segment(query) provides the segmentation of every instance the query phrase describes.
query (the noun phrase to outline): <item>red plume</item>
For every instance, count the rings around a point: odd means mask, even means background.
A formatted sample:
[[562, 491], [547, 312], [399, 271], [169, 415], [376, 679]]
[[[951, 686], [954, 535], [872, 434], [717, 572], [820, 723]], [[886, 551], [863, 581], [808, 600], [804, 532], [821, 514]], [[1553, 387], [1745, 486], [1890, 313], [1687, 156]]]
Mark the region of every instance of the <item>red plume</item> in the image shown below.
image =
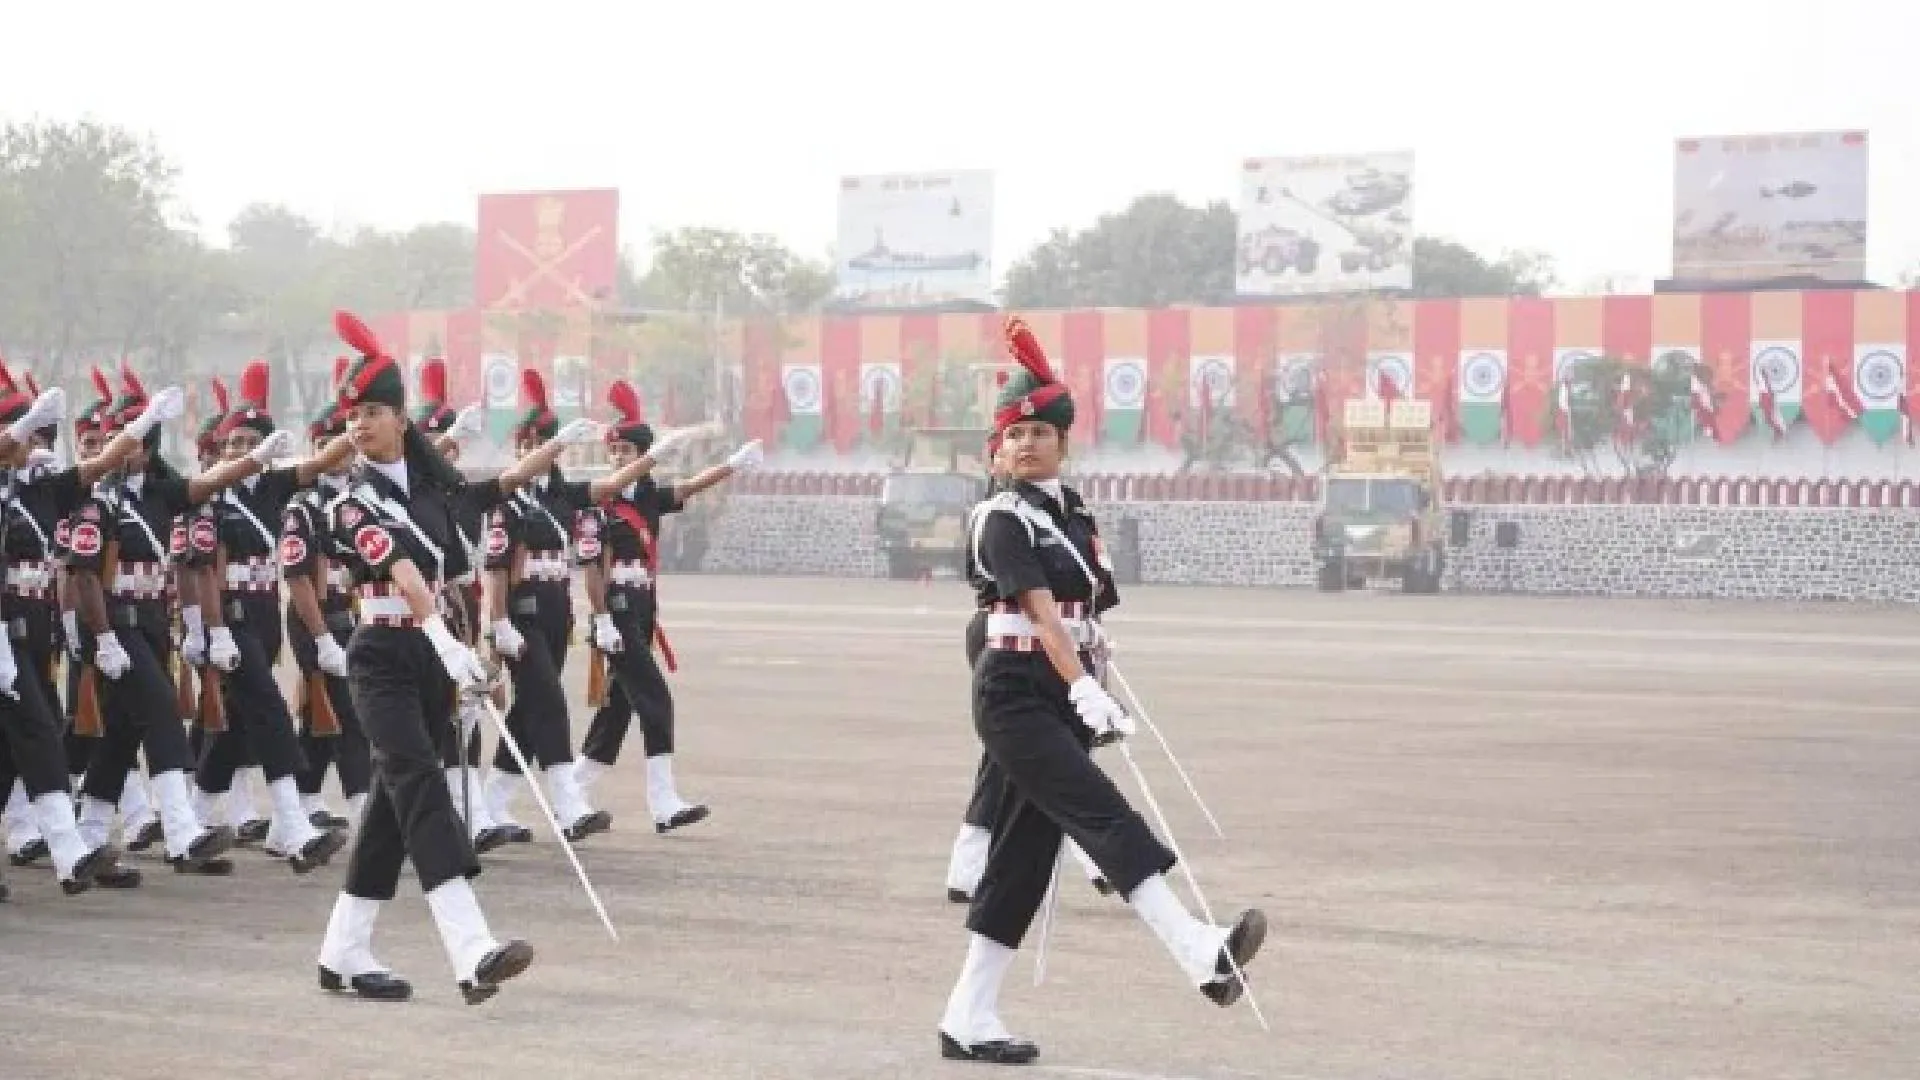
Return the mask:
[[31, 372], [27, 372], [24, 377], [30, 395], [36, 399], [40, 396], [41, 390]]
[[621, 426], [628, 426], [643, 422], [643, 413], [641, 401], [636, 390], [626, 380], [617, 380], [608, 389], [608, 400], [619, 413], [621, 417]]
[[425, 361], [420, 372], [421, 392], [423, 401], [436, 404], [445, 402], [447, 395], [447, 369], [445, 359], [435, 358]]
[[522, 392], [534, 409], [544, 411], [548, 409], [547, 393], [543, 378], [537, 370], [532, 368], [523, 368], [521, 374]]
[[337, 334], [342, 340], [362, 355], [372, 357], [384, 357], [385, 353], [381, 344], [370, 328], [358, 317], [347, 311], [335, 311], [335, 326]]
[[145, 401], [147, 396], [143, 385], [129, 364], [123, 359], [121, 370], [123, 386], [128, 396], [140, 401]]
[[96, 363], [92, 368], [91, 377], [96, 393], [102, 402], [111, 402], [114, 396], [107, 378]]
[[258, 359], [248, 363], [243, 370], [240, 381], [240, 397], [242, 401], [263, 412], [268, 411], [270, 391], [270, 369], [266, 362]]
[[336, 393], [341, 385], [345, 382], [347, 373], [352, 363], [352, 358], [348, 356], [340, 356], [335, 358], [332, 376], [332, 385]]
[[1031, 373], [1039, 384], [1044, 385], [1055, 383], [1057, 379], [1043, 350], [1024, 320], [1016, 316], [1009, 319], [1005, 326], [1005, 336], [1011, 352], [1021, 365]]
[[5, 366], [4, 359], [0, 357], [0, 396], [11, 395], [18, 392], [18, 387], [11, 373]]
[[215, 415], [224, 415], [231, 411], [228, 389], [222, 378], [214, 377], [211, 386], [211, 390], [216, 406]]

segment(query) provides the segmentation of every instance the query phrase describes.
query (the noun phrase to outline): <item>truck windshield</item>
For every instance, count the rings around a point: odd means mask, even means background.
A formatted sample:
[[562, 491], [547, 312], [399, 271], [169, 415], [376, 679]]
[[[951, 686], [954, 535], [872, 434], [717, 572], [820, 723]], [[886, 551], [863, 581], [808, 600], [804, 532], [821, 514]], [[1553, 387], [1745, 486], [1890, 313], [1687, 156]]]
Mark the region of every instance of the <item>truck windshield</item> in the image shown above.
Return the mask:
[[1339, 512], [1364, 512], [1367, 504], [1367, 481], [1362, 479], [1334, 479], [1329, 481], [1327, 487], [1326, 506], [1328, 510]]
[[1385, 479], [1346, 478], [1329, 480], [1327, 487], [1326, 509], [1333, 513], [1372, 514], [1387, 517], [1403, 517], [1420, 511], [1420, 486], [1415, 481], [1403, 479]]

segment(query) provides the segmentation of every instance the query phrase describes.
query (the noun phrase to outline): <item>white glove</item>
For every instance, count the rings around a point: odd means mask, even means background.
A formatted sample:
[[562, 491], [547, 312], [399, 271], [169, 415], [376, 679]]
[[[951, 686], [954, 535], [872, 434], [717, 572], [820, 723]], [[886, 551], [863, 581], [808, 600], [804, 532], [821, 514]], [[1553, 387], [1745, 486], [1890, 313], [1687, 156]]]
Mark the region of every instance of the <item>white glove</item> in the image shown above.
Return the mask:
[[185, 397], [183, 390], [177, 386], [169, 386], [158, 392], [138, 417], [127, 425], [125, 430], [136, 439], [142, 439], [158, 424], [176, 419], [183, 414]]
[[520, 660], [520, 654], [527, 651], [527, 639], [520, 636], [520, 631], [513, 628], [513, 619], [494, 619], [493, 624], [493, 651], [510, 660]]
[[1098, 735], [1115, 734], [1125, 737], [1134, 734], [1135, 722], [1092, 676], [1083, 675], [1069, 687], [1069, 698], [1084, 724]]
[[563, 445], [577, 445], [593, 441], [599, 437], [600, 425], [595, 421], [585, 418], [576, 418], [561, 427], [554, 439]]
[[17, 442], [25, 443], [32, 432], [38, 429], [58, 422], [65, 417], [65, 396], [63, 388], [55, 386], [43, 391], [24, 414], [7, 429], [7, 434]]
[[725, 465], [736, 471], [745, 471], [763, 463], [765, 455], [762, 442], [756, 438], [736, 449], [726, 460]]
[[592, 616], [592, 640], [595, 647], [608, 654], [621, 652], [624, 646], [623, 638], [609, 613], [599, 613]]
[[26, 466], [29, 471], [52, 465], [57, 460], [57, 455], [53, 450], [44, 448], [35, 448], [29, 452], [26, 461]]
[[346, 653], [331, 633], [326, 633], [316, 639], [316, 664], [325, 674], [343, 678], [348, 676], [348, 670]]
[[277, 430], [267, 436], [249, 452], [248, 457], [264, 466], [269, 464], [273, 459], [285, 455], [292, 447], [292, 437], [285, 429]]
[[200, 605], [187, 605], [182, 608], [183, 633], [180, 645], [182, 657], [189, 665], [197, 668], [205, 665], [207, 661], [207, 646], [205, 629]]
[[457, 689], [463, 690], [481, 685], [487, 680], [486, 670], [473, 650], [457, 639], [449, 630], [441, 616], [434, 615], [421, 625]]
[[484, 422], [484, 415], [481, 405], [470, 405], [459, 412], [446, 434], [455, 439], [480, 432]]
[[10, 698], [17, 698], [15, 687], [18, 674], [17, 664], [10, 640], [5, 634], [0, 634], [0, 695]]
[[99, 672], [110, 680], [117, 680], [129, 670], [131, 665], [130, 658], [118, 641], [115, 632], [108, 630], [96, 635], [96, 654], [94, 663]]
[[210, 665], [223, 672], [234, 672], [240, 665], [240, 656], [229, 626], [216, 626], [207, 628], [208, 645], [207, 652], [207, 660]]
[[73, 610], [64, 610], [62, 614], [62, 625], [65, 647], [70, 659], [77, 661], [82, 658], [81, 639], [78, 624], [77, 612]]

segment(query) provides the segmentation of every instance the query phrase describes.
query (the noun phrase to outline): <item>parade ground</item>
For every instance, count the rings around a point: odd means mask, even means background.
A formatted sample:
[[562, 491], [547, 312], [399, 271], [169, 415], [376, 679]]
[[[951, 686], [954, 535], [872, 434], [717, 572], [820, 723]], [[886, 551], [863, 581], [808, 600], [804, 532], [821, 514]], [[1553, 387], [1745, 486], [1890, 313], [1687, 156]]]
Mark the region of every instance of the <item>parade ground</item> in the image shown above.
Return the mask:
[[[1226, 1012], [1207, 1004], [1120, 899], [1097, 895], [1067, 862], [1042, 986], [1033, 986], [1035, 930], [1002, 998], [1006, 1021], [1043, 1048], [1032, 1077], [1325, 1080], [1706, 1077], [1910, 1078], [1920, 1057], [1920, 635], [1905, 609], [1132, 587], [1110, 622], [1120, 667], [1168, 736], [1226, 833], [1217, 840], [1144, 728], [1133, 749], [1219, 917], [1262, 905], [1273, 927], [1251, 975], [1273, 1031], [1263, 1033], [1245, 1002]], [[941, 1062], [934, 1029], [965, 949], [963, 910], [944, 899], [944, 866], [976, 763], [960, 637], [969, 598], [960, 584], [677, 576], [664, 582], [663, 617], [680, 659], [678, 773], [683, 794], [714, 808], [709, 822], [663, 837], [647, 825], [639, 731], [596, 793], [615, 825], [580, 848], [622, 936], [609, 941], [552, 837], [490, 856], [476, 886], [497, 935], [531, 939], [537, 963], [487, 1005], [463, 1005], [413, 880], [384, 916], [375, 950], [416, 985], [414, 1002], [390, 1006], [327, 996], [315, 986], [315, 953], [343, 868], [300, 877], [246, 849], [231, 881], [181, 877], [144, 854], [145, 888], [62, 898], [45, 869], [6, 870], [14, 900], [0, 908], [0, 1078], [19, 1080], [182, 1076], [351, 1080], [967, 1077], [990, 1067]], [[1118, 750], [1097, 757], [1131, 795], [1138, 788]], [[579, 702], [586, 653], [574, 650], [568, 677]]]

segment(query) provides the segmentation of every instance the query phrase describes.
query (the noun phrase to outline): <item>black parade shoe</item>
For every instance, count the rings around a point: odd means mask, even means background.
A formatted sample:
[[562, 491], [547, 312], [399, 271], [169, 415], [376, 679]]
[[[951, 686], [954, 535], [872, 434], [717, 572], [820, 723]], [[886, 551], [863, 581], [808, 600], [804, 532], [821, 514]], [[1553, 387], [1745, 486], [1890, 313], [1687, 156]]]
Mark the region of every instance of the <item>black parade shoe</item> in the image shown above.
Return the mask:
[[190, 857], [169, 857], [168, 862], [176, 873], [199, 876], [220, 877], [230, 876], [234, 869], [234, 861], [225, 857], [215, 857], [199, 859]]
[[472, 838], [471, 842], [476, 855], [485, 854], [499, 848], [509, 842], [508, 831], [504, 827], [494, 826], [483, 830]]
[[128, 839], [125, 846], [128, 851], [142, 852], [161, 842], [164, 835], [163, 828], [158, 819], [147, 822], [140, 827], [132, 838]]
[[476, 967], [474, 979], [459, 982], [459, 988], [467, 1004], [473, 1005], [481, 1004], [496, 995], [500, 984], [523, 973], [533, 961], [534, 951], [530, 943], [516, 939], [499, 946], [489, 952]]
[[86, 892], [94, 886], [101, 871], [116, 865], [119, 855], [118, 851], [108, 844], [86, 854], [75, 865], [70, 878], [62, 879], [60, 883], [63, 893], [70, 896], [78, 895]]
[[321, 989], [334, 993], [350, 992], [364, 999], [380, 1001], [406, 1001], [411, 998], [412, 988], [409, 982], [391, 973], [385, 972], [371, 972], [349, 977], [344, 977], [321, 964], [318, 969], [318, 981]]
[[233, 842], [237, 844], [256, 844], [267, 838], [267, 834], [273, 831], [273, 823], [263, 818], [249, 818], [233, 828]]
[[521, 844], [531, 843], [533, 839], [533, 832], [526, 827], [515, 824], [498, 826], [504, 835], [506, 843]]
[[[1231, 932], [1216, 964], [1216, 978], [1200, 987], [1201, 992], [1212, 1002], [1223, 1008], [1233, 1005], [1242, 995], [1245, 989], [1243, 978], [1246, 966], [1258, 953], [1264, 942], [1268, 926], [1264, 913], [1258, 909], [1248, 909], [1242, 913]], [[1240, 974], [1234, 973], [1237, 964]]]
[[1102, 876], [1096, 877], [1091, 880], [1092, 887], [1103, 897], [1112, 895], [1115, 891], [1112, 885]]
[[321, 832], [301, 848], [299, 853], [287, 856], [287, 861], [296, 874], [307, 874], [324, 865], [348, 843], [344, 831], [330, 829]]
[[596, 833], [610, 831], [612, 817], [608, 811], [596, 810], [582, 817], [567, 828], [563, 833], [569, 841], [578, 842]]
[[115, 864], [111, 866], [104, 867], [97, 871], [94, 878], [94, 885], [99, 889], [126, 890], [138, 888], [142, 882], [142, 875], [140, 870]]
[[35, 839], [22, 846], [20, 850], [9, 855], [9, 863], [15, 867], [27, 867], [42, 859], [48, 858], [50, 854], [49, 847], [44, 839]]
[[350, 823], [346, 818], [323, 809], [314, 811], [309, 814], [309, 821], [312, 826], [319, 829], [343, 829], [349, 827]]
[[695, 824], [709, 818], [710, 809], [704, 805], [694, 805], [675, 812], [667, 822], [655, 822], [657, 834]]
[[963, 890], [952, 888], [947, 889], [947, 899], [950, 903], [959, 904], [970, 904], [972, 899], [971, 895], [967, 892]]
[[963, 1045], [941, 1030], [940, 1035], [941, 1056], [946, 1059], [1005, 1065], [1023, 1065], [1031, 1063], [1039, 1057], [1039, 1050], [1036, 1044], [1021, 1040], [994, 1040], [967, 1045]]

